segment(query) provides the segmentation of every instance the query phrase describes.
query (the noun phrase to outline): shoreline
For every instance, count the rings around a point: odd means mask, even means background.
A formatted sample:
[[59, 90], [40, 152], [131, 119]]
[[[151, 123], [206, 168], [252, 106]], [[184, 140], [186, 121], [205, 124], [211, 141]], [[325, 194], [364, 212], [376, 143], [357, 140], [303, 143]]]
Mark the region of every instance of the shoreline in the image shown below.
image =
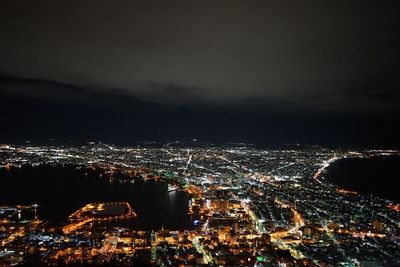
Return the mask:
[[333, 184], [345, 189], [356, 191], [364, 195], [371, 195], [399, 203], [400, 199], [397, 188], [400, 183], [400, 155], [385, 155], [368, 158], [357, 157], [347, 158], [341, 158], [333, 162], [327, 167], [325, 169], [324, 179]]

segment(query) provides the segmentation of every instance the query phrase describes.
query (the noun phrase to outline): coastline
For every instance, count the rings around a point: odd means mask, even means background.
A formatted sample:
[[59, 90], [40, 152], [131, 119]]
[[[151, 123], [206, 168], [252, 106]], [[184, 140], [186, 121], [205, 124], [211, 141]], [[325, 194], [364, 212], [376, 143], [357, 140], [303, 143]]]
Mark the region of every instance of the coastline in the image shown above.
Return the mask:
[[325, 179], [334, 184], [345, 189], [353, 190], [365, 195], [371, 195], [397, 202], [398, 204], [400, 201], [400, 196], [398, 192], [400, 181], [400, 156], [396, 155], [392, 155], [388, 156], [379, 156], [368, 158], [341, 158], [331, 164], [326, 168]]

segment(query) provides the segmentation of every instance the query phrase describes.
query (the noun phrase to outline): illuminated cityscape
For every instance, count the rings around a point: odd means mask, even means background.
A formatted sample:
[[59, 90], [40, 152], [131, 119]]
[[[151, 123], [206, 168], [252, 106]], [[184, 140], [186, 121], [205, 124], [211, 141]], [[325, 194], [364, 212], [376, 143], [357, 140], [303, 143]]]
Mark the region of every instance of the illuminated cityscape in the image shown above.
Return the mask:
[[399, 150], [338, 150], [326, 149], [315, 146], [275, 150], [258, 148], [243, 144], [230, 144], [219, 146], [198, 143], [192, 146], [176, 143], [157, 146], [119, 147], [93, 142], [83, 146], [57, 146], [1, 145], [0, 150], [1, 169], [2, 174], [30, 166], [34, 168], [45, 166], [60, 168], [71, 167], [82, 172], [95, 171], [98, 179], [127, 186], [136, 182], [167, 184], [165, 193], [170, 195], [180, 192], [188, 195], [187, 212], [191, 226], [179, 229], [138, 229], [135, 222], [141, 215], [135, 211], [135, 203], [117, 201], [88, 203], [65, 218], [63, 222], [55, 223], [41, 216], [40, 210], [49, 203], [18, 203], [0, 207], [0, 265], [23, 265], [108, 264], [124, 266], [134, 265], [141, 266], [319, 266], [323, 265], [342, 266], [395, 266], [400, 264], [399, 236], [400, 230], [400, 206], [394, 202], [340, 188], [325, 179], [326, 170], [333, 162], [347, 158], [369, 158], [400, 155]]
[[400, 75], [399, 0], [327, 1], [292, 0], [282, 1], [251, 0], [147, 0], [143, 1], [125, 0], [0, 0], [0, 267], [19, 266], [76, 267], [80, 266], [223, 267], [400, 267]]

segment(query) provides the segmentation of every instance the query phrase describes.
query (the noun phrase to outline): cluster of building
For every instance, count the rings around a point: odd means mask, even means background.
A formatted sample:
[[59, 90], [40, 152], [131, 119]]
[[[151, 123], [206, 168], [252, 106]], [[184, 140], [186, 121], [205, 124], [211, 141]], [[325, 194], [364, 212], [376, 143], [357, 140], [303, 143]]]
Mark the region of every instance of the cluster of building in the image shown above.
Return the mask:
[[37, 205], [0, 207], [0, 264], [37, 264], [60, 265], [81, 263], [148, 266], [318, 266], [365, 266], [400, 265], [400, 207], [392, 201], [364, 195], [340, 188], [324, 179], [326, 168], [335, 160], [351, 157], [368, 157], [384, 155], [398, 155], [400, 151], [362, 151], [332, 150], [316, 147], [298, 149], [264, 150], [245, 145], [175, 147], [171, 145], [155, 147], [120, 148], [98, 143], [75, 147], [20, 146], [0, 145], [0, 163], [3, 169], [19, 167], [24, 165], [67, 164], [79, 167], [100, 169], [111, 179], [124, 182], [136, 179], [159, 179], [168, 183], [171, 190], [185, 190], [190, 197], [188, 212], [193, 221], [193, 229], [170, 230], [166, 229], [142, 230], [132, 229], [131, 222], [135, 220], [136, 214], [129, 203], [89, 203], [71, 215], [64, 224], [50, 222], [36, 215]]

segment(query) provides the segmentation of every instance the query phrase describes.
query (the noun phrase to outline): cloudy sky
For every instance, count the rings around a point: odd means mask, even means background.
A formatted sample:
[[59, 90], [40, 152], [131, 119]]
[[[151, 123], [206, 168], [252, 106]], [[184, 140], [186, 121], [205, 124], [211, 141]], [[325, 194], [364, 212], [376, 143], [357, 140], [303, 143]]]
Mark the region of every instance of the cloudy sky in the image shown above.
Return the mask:
[[399, 146], [398, 120], [400, 116], [400, 45], [398, 29], [400, 5], [398, 1], [152, 1], [28, 1], [5, 1], [0, 2], [0, 110], [8, 123], [0, 135], [0, 142], [35, 140], [42, 142], [50, 138], [87, 140], [97, 139], [115, 143], [128, 144], [141, 140], [170, 140], [192, 138], [200, 138], [212, 141], [238, 141], [272, 144], [300, 142], [330, 145]]

